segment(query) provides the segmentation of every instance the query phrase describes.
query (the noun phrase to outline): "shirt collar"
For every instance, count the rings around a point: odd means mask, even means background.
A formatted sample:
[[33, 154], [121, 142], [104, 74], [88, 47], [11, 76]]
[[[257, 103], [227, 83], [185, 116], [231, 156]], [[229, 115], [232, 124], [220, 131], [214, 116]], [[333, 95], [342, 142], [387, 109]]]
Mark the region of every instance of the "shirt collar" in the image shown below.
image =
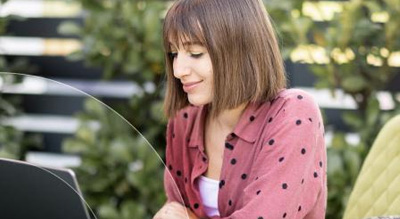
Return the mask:
[[265, 103], [259, 102], [250, 102], [246, 107], [234, 129], [233, 133], [240, 138], [246, 141], [246, 142], [253, 143], [255, 142], [259, 134], [258, 130], [261, 128], [262, 124], [265, 120], [261, 118], [258, 118], [261, 111], [262, 107]]
[[[233, 133], [238, 137], [249, 143], [254, 143], [259, 135], [258, 131], [262, 125], [265, 119], [258, 118], [263, 107], [261, 107], [267, 103], [269, 107], [269, 102], [250, 102], [246, 107], [234, 129]], [[204, 129], [206, 116], [208, 112], [207, 106], [198, 106], [198, 112], [196, 116], [191, 134], [188, 145], [190, 147], [198, 147], [202, 150], [204, 150]]]
[[267, 118], [262, 118], [265, 114], [264, 112], [268, 111], [271, 106], [276, 100], [280, 98], [280, 94], [287, 89], [281, 88], [278, 93], [274, 99], [270, 101], [264, 100], [266, 101], [250, 102], [247, 106], [234, 130], [234, 134], [238, 136], [244, 140], [250, 143], [254, 143], [260, 135], [259, 131], [265, 124]]
[[206, 116], [208, 109], [207, 111], [207, 106], [203, 105], [198, 107], [198, 112], [194, 121], [193, 128], [192, 132], [191, 130], [191, 135], [190, 137], [188, 146], [191, 147], [198, 147], [204, 151], [204, 129]]

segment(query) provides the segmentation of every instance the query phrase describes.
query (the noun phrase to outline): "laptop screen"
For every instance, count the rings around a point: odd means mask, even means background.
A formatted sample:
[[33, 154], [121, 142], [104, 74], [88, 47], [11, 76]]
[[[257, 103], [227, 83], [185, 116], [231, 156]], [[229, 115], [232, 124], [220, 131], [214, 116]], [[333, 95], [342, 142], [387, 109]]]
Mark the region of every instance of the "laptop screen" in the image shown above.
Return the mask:
[[0, 159], [0, 217], [6, 219], [23, 219], [27, 218], [34, 219], [90, 219], [83, 201], [74, 175], [72, 171], [64, 169], [41, 168], [24, 162], [5, 159]]

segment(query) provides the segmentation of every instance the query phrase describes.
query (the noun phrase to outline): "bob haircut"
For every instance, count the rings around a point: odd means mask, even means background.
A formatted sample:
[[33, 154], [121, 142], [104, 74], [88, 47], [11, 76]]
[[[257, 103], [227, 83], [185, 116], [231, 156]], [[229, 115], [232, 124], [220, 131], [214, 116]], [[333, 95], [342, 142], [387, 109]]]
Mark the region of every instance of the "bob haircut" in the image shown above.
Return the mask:
[[166, 64], [167, 88], [164, 103], [164, 113], [169, 118], [174, 117], [179, 110], [190, 105], [186, 94], [183, 90], [180, 80], [175, 78], [173, 72], [173, 57], [169, 55], [171, 51], [171, 44], [178, 46], [188, 41], [199, 43], [207, 49], [211, 59], [213, 74], [213, 101], [209, 104], [210, 114], [213, 118], [224, 110], [237, 107], [244, 103], [272, 100], [280, 90], [286, 87], [286, 79], [283, 61], [280, 52], [276, 36], [268, 14], [261, 0], [177, 0], [168, 11], [165, 18], [163, 28], [163, 38]]

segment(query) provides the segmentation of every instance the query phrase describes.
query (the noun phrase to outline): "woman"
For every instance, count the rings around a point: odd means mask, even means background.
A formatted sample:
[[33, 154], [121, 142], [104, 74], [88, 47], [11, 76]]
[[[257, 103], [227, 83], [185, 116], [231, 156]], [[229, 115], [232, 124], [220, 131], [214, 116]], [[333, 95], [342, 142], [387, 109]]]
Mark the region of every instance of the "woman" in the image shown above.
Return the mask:
[[166, 162], [168, 168], [165, 172], [164, 182], [168, 201], [153, 218], [259, 218], [324, 218], [326, 203], [326, 154], [323, 135], [324, 131], [320, 111], [311, 96], [301, 90], [287, 89], [283, 63], [272, 26], [261, 0], [178, 0], [172, 6], [166, 16], [164, 23], [164, 44], [166, 52], [167, 80], [167, 91], [165, 99], [165, 111], [168, 116]]

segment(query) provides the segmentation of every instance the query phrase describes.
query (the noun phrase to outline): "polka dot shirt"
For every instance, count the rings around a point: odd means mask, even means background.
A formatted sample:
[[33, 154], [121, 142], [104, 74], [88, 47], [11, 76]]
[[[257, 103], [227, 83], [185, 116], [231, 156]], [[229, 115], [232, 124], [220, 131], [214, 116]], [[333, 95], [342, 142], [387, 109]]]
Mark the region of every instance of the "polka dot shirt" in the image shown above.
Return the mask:
[[[325, 217], [325, 212], [327, 195], [326, 162], [326, 150], [324, 140], [324, 128], [319, 108], [311, 96], [303, 91], [298, 89], [282, 90], [273, 101], [258, 103], [251, 103], [246, 107], [232, 133], [226, 136], [224, 148], [222, 168], [219, 181], [218, 202], [218, 208], [220, 215], [211, 218], [244, 218], [248, 219], [285, 218], [294, 218], [321, 219]], [[164, 176], [164, 183], [168, 201], [177, 201], [188, 207], [200, 218], [207, 218], [202, 205], [198, 185], [198, 178], [205, 173], [208, 166], [208, 158], [204, 149], [204, 122], [207, 112], [206, 107], [189, 106], [183, 109], [168, 123], [167, 134], [166, 162], [167, 166]]]

